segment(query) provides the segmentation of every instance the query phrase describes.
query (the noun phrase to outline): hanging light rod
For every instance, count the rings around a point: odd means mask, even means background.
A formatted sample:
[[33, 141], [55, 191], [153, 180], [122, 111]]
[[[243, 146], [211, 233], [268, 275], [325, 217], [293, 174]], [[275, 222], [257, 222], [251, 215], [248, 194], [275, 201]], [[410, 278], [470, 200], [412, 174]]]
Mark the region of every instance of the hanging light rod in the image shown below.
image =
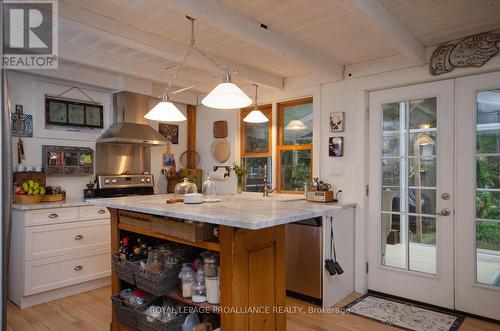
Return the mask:
[[252, 111], [243, 119], [244, 122], [251, 123], [265, 123], [269, 121], [269, 119], [262, 113], [258, 107], [257, 100], [257, 96], [258, 96], [257, 92], [258, 86], [257, 84], [254, 84], [255, 88], [255, 92], [254, 107]]
[[[222, 109], [233, 109], [246, 107], [253, 102], [238, 86], [231, 82], [231, 77], [228, 69], [218, 64], [208, 54], [196, 47], [195, 42], [195, 29], [194, 25], [195, 19], [189, 16], [185, 16], [191, 22], [191, 38], [189, 47], [181, 63], [177, 66], [170, 79], [162, 95], [161, 100], [158, 104], [145, 115], [146, 118], [158, 121], [182, 121], [187, 119], [173, 103], [169, 101], [169, 95], [174, 95], [192, 89], [196, 87], [211, 82], [217, 78], [213, 77], [204, 81], [170, 92], [169, 91], [180, 70], [187, 64], [190, 55], [193, 49], [197, 51], [210, 61], [213, 65], [224, 71], [222, 82], [207, 95], [202, 99], [202, 104], [208, 107]], [[172, 66], [167, 69], [172, 69]]]

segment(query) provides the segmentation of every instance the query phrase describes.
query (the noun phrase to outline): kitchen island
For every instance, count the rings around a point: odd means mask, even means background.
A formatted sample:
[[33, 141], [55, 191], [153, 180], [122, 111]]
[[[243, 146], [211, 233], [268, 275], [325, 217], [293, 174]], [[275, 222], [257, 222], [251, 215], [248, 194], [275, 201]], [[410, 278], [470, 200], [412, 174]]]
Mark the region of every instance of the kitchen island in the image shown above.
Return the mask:
[[[220, 281], [221, 303], [221, 330], [286, 330], [285, 275], [285, 236], [284, 225], [290, 223], [311, 218], [326, 216], [346, 208], [352, 208], [354, 204], [326, 204], [306, 202], [298, 196], [287, 197], [279, 196], [266, 198], [256, 195], [243, 195], [222, 196], [220, 202], [189, 205], [180, 203], [167, 205], [166, 201], [171, 195], [140, 196], [91, 200], [92, 203], [107, 207], [111, 215], [111, 252], [118, 251], [121, 230], [139, 233], [205, 249], [219, 252], [221, 269]], [[120, 211], [134, 212], [149, 215], [204, 222], [219, 225], [219, 242], [193, 242], [120, 223]], [[113, 293], [120, 292], [120, 283], [113, 273], [112, 282]], [[125, 329], [118, 325], [113, 315], [111, 330]], [[259, 309], [256, 314], [252, 308]]]

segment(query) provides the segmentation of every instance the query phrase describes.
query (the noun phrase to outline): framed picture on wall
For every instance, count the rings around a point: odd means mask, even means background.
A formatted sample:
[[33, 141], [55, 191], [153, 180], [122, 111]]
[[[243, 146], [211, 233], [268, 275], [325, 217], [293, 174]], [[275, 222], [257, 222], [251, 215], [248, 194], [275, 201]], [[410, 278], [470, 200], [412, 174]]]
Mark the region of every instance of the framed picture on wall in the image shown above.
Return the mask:
[[179, 140], [179, 125], [169, 124], [163, 123], [159, 123], [159, 133], [161, 134], [168, 140], [173, 144], [178, 144]]
[[330, 115], [329, 120], [330, 128], [330, 132], [344, 132], [344, 119], [345, 115], [344, 112], [331, 112]]
[[344, 138], [342, 137], [330, 137], [329, 140], [329, 156], [332, 157], [338, 157], [343, 156], [344, 142]]
[[46, 96], [45, 99], [46, 124], [64, 126], [84, 127], [91, 128], [103, 128], [103, 106], [98, 104], [85, 103], [83, 102]]

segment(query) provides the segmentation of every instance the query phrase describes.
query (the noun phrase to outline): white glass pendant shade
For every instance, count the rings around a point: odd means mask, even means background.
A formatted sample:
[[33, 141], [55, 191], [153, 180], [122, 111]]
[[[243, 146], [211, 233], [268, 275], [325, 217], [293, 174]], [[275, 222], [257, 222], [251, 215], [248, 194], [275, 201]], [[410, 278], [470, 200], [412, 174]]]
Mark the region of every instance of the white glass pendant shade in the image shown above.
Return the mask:
[[230, 82], [222, 82], [216, 87], [206, 96], [203, 98], [202, 103], [204, 105], [211, 108], [222, 109], [234, 109], [243, 108], [248, 106], [252, 104], [252, 100], [237, 86]]
[[165, 122], [177, 122], [186, 121], [186, 117], [182, 113], [174, 104], [166, 99], [164, 99], [151, 109], [144, 117], [149, 120]]
[[269, 121], [269, 119], [258, 109], [256, 108], [250, 112], [243, 120], [244, 122], [251, 123], [264, 123]]
[[298, 120], [292, 120], [285, 126], [285, 130], [303, 130], [307, 128], [302, 121]]

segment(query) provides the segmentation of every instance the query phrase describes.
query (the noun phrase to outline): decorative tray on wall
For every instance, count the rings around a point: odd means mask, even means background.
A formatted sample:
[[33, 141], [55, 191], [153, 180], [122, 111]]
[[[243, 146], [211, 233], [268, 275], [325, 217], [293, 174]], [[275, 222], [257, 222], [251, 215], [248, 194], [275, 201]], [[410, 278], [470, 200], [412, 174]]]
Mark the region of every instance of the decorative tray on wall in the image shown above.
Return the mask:
[[94, 172], [94, 151], [90, 148], [84, 147], [54, 146], [44, 145], [42, 147], [43, 163], [47, 176], [83, 176], [92, 175]]

